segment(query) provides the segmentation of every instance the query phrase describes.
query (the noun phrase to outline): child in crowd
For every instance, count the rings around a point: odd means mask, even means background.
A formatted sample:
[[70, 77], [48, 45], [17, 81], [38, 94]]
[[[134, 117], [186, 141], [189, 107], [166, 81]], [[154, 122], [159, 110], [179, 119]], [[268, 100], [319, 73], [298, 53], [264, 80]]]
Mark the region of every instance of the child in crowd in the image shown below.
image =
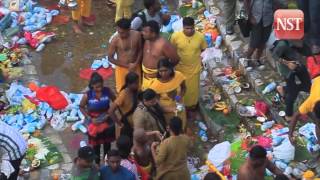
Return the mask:
[[99, 170], [95, 164], [94, 163], [96, 156], [93, 149], [89, 146], [83, 146], [85, 147], [81, 147], [78, 151], [78, 156], [74, 161], [74, 167], [72, 171], [72, 176], [71, 180], [98, 180], [100, 179]]

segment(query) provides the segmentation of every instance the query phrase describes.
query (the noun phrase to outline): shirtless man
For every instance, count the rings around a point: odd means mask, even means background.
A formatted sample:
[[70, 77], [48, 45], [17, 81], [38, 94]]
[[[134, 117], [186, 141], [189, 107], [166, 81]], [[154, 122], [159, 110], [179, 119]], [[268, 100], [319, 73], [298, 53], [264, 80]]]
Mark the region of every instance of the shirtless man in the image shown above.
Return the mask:
[[248, 159], [246, 161], [240, 168], [238, 174], [238, 180], [264, 180], [265, 172], [267, 168], [270, 171], [275, 175], [279, 175], [283, 174], [280, 169], [279, 169], [267, 159], [266, 154], [267, 156], [267, 154], [266, 150], [261, 146], [257, 145], [250, 150]]
[[[142, 57], [142, 42], [141, 35], [138, 31], [130, 30], [130, 23], [131, 23], [129, 19], [121, 19], [116, 23], [117, 29], [117, 33], [112, 39], [109, 46], [108, 51], [108, 57], [110, 62], [116, 65], [115, 72], [116, 89], [118, 93], [119, 93], [125, 82], [125, 77], [128, 73], [130, 71], [136, 72], [140, 76], [140, 65]], [[117, 58], [115, 61], [114, 56], [117, 53]]]
[[143, 74], [142, 90], [144, 90], [148, 88], [153, 82], [156, 78], [157, 74], [157, 65], [160, 59], [164, 58], [168, 58], [174, 65], [178, 64], [178, 63], [180, 59], [175, 48], [167, 40], [160, 36], [160, 29], [159, 24], [155, 21], [149, 21], [144, 25], [142, 33], [145, 40], [143, 52], [142, 68]]
[[152, 165], [152, 156], [151, 152], [150, 145], [148, 142], [148, 137], [144, 129], [140, 128], [137, 129], [136, 128], [133, 134], [133, 143], [132, 152], [134, 157], [137, 162], [144, 170], [150, 174]]

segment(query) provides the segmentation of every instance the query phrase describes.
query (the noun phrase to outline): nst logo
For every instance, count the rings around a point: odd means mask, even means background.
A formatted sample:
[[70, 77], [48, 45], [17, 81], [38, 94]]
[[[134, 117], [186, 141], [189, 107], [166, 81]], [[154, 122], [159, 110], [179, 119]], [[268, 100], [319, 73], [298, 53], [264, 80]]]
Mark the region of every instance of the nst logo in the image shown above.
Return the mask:
[[302, 11], [300, 10], [295, 10], [279, 9], [281, 10], [277, 10], [274, 14], [274, 26], [275, 36], [279, 39], [302, 39], [304, 36], [304, 15]]

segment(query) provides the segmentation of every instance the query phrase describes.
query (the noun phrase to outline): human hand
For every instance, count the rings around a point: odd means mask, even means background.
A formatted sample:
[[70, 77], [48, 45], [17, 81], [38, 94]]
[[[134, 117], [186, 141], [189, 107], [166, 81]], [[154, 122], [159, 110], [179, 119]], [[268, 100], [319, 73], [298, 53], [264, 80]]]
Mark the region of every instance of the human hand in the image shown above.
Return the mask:
[[295, 70], [296, 69], [298, 65], [296, 63], [292, 62], [288, 62], [287, 65], [290, 70]]
[[153, 131], [155, 136], [160, 140], [162, 139], [162, 134], [158, 131]]
[[157, 142], [153, 142], [151, 145], [151, 149], [154, 150], [156, 150], [157, 146], [161, 143]]

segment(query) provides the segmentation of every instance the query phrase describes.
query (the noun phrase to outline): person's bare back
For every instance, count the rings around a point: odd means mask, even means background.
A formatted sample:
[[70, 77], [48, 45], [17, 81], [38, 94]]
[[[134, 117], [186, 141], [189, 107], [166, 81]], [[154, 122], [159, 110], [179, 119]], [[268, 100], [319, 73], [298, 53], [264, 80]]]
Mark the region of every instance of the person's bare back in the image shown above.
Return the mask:
[[151, 161], [151, 157], [152, 157], [150, 148], [147, 145], [143, 146], [139, 146], [135, 145], [133, 148], [134, 155], [135, 159], [139, 165], [145, 167], [150, 165]]
[[247, 162], [244, 163], [246, 164], [244, 164], [240, 167], [237, 179], [240, 180], [264, 180], [264, 174], [266, 167], [256, 168], [258, 169], [253, 169], [248, 166]]
[[110, 46], [108, 54], [111, 56], [115, 53], [117, 54], [117, 61], [116, 65], [118, 65], [122, 66], [127, 65], [127, 67], [130, 63], [134, 63], [136, 62], [138, 57], [141, 50], [141, 35], [139, 32], [131, 30], [130, 32], [130, 36], [129, 37], [125, 39], [121, 39], [119, 35], [115, 36], [112, 40]]

